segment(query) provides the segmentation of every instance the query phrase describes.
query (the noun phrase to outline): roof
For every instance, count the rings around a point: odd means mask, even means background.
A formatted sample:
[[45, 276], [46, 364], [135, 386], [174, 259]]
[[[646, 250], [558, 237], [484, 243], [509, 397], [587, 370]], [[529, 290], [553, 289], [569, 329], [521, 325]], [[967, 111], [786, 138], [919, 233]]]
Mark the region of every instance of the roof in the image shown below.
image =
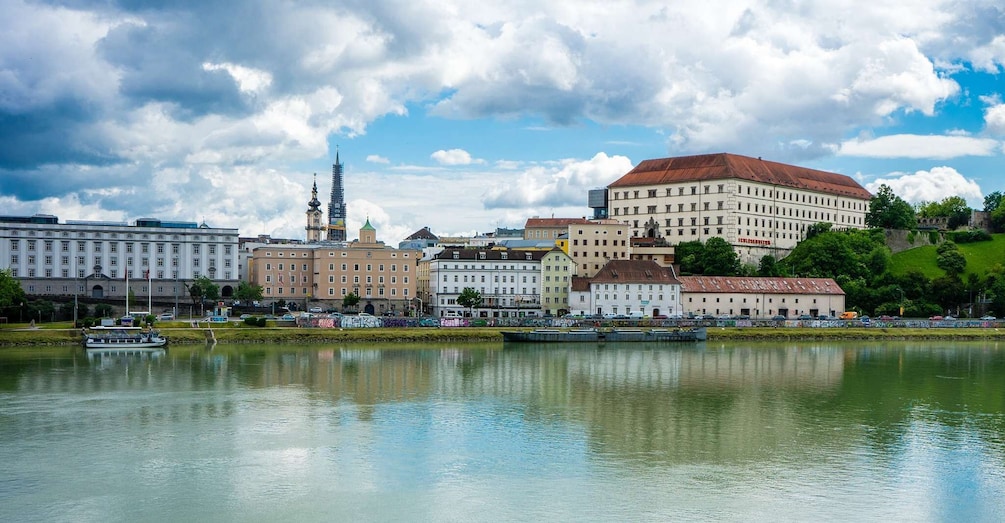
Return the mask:
[[538, 218], [529, 218], [525, 224], [525, 228], [553, 228], [566, 227], [573, 224], [586, 224], [590, 223], [590, 220], [583, 218]]
[[709, 154], [646, 160], [637, 165], [634, 169], [609, 185], [609, 188], [667, 184], [694, 181], [737, 179], [806, 190], [865, 200], [871, 199], [871, 193], [848, 176], [728, 153]]
[[845, 293], [832, 278], [794, 278], [772, 277], [737, 277], [715, 276], [680, 276], [683, 292], [702, 293], [759, 293], [782, 294], [815, 294], [844, 295]]
[[439, 238], [432, 233], [428, 227], [424, 227], [417, 231], [406, 238], [406, 240], [427, 239], [432, 240], [436, 240]]
[[673, 269], [669, 267], [664, 267], [651, 260], [626, 260], [612, 260], [606, 263], [596, 275], [591, 279], [591, 283], [649, 283], [680, 284], [679, 280], [674, 277]]
[[361, 229], [362, 230], [375, 231], [374, 227], [370, 224], [369, 219], [367, 216], [366, 222]]
[[497, 250], [485, 248], [454, 248], [448, 247], [433, 256], [433, 259], [447, 261], [455, 259], [460, 260], [487, 260], [530, 261], [539, 261], [550, 251], [540, 250]]

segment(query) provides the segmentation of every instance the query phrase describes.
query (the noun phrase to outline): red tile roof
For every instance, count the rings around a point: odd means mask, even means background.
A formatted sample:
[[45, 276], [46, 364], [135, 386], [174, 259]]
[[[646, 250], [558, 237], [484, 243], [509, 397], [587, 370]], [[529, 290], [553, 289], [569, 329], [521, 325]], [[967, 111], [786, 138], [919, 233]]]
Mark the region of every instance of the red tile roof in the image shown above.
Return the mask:
[[583, 218], [528, 218], [525, 224], [525, 228], [550, 228], [567, 227], [568, 225], [579, 224], [586, 224], [590, 223], [590, 220]]
[[611, 260], [591, 279], [591, 283], [649, 283], [680, 284], [679, 280], [674, 277], [673, 269], [669, 267], [664, 267], [651, 260]]
[[842, 196], [868, 200], [872, 194], [848, 176], [728, 153], [711, 154], [646, 160], [608, 186], [614, 188], [647, 185], [658, 185], [694, 181], [738, 179], [801, 189]]
[[844, 295], [845, 293], [832, 278], [793, 278], [771, 277], [736, 277], [714, 276], [681, 276], [682, 291], [696, 293], [758, 293], [781, 294], [819, 294]]

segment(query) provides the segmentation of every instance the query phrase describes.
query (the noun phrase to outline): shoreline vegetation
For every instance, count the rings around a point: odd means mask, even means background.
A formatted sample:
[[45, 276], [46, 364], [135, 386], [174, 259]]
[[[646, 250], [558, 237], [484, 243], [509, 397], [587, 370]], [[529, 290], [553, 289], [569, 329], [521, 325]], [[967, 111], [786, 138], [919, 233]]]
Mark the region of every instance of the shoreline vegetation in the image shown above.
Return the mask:
[[[502, 342], [501, 330], [534, 330], [530, 328], [470, 327], [356, 328], [352, 329], [276, 327], [252, 328], [241, 326], [215, 326], [211, 328], [202, 325], [198, 327], [164, 326], [158, 329], [174, 344], [201, 344], [215, 339], [217, 343], [232, 344], [288, 343], [305, 344], [356, 343], [392, 343], [413, 344], [427, 342]], [[960, 341], [1005, 340], [1005, 329], [988, 328], [828, 327], [708, 327], [708, 341], [740, 340], [763, 341], [884, 340], [956, 340]], [[60, 346], [81, 344], [80, 329], [58, 328], [30, 328], [8, 325], [0, 330], [0, 347]]]

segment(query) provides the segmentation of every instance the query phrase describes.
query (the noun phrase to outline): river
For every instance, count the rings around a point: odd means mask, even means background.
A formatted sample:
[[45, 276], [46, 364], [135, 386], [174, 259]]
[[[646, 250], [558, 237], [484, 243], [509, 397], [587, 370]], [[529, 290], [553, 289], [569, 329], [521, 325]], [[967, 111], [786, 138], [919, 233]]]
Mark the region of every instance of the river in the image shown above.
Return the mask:
[[87, 356], [80, 348], [0, 349], [0, 521], [713, 521], [1005, 521], [1005, 347], [995, 343], [909, 342], [704, 343], [669, 347], [640, 344], [535, 346], [448, 343], [424, 346], [260, 346], [172, 347], [159, 356]]

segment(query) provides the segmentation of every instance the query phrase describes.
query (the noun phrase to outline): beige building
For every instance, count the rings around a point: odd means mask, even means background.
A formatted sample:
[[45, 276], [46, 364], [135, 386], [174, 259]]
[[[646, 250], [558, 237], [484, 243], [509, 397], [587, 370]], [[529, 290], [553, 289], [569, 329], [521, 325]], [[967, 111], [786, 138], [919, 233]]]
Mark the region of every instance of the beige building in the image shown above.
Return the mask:
[[681, 283], [676, 276], [672, 267], [662, 267], [651, 261], [639, 261], [623, 259], [610, 261], [595, 276], [587, 278], [575, 277], [569, 297], [572, 313], [579, 316], [599, 315], [635, 317], [677, 317], [682, 315], [681, 294]]
[[541, 261], [541, 308], [547, 315], [560, 316], [569, 313], [569, 291], [572, 279], [576, 272], [576, 267], [569, 256], [558, 247], [544, 255]]
[[400, 314], [416, 307], [417, 271], [421, 250], [401, 250], [388, 247], [376, 240], [376, 231], [367, 220], [359, 232], [359, 239], [346, 243], [265, 246], [254, 249], [249, 266], [251, 282], [263, 287], [263, 298], [267, 302], [281, 299], [298, 303], [305, 307], [342, 308], [342, 300], [346, 295], [354, 293], [360, 297], [358, 310], [372, 314], [382, 314], [389, 311]]
[[590, 220], [585, 223], [578, 223], [568, 226], [568, 254], [576, 265], [576, 272], [578, 276], [589, 278], [598, 273], [608, 261], [629, 259], [630, 249], [630, 234], [629, 226], [621, 221], [609, 219]]
[[843, 175], [726, 153], [646, 160], [608, 186], [608, 217], [628, 224], [632, 236], [662, 238], [673, 244], [696, 240], [704, 242], [715, 235], [731, 243], [744, 263], [756, 262], [764, 255], [784, 256], [803, 238], [807, 227], [818, 222], [830, 222], [837, 228], [863, 228], [871, 194], [851, 178]]
[[792, 320], [804, 315], [815, 317], [821, 315], [836, 316], [845, 310], [845, 293], [832, 278], [733, 277], [710, 276], [680, 276], [684, 314], [689, 315], [736, 316], [745, 315], [754, 318], [769, 318], [778, 315]]
[[544, 218], [534, 217], [528, 219], [525, 224], [523, 238], [529, 240], [548, 240], [557, 241], [562, 235], [567, 234], [570, 225], [581, 225], [591, 223], [585, 218]]

